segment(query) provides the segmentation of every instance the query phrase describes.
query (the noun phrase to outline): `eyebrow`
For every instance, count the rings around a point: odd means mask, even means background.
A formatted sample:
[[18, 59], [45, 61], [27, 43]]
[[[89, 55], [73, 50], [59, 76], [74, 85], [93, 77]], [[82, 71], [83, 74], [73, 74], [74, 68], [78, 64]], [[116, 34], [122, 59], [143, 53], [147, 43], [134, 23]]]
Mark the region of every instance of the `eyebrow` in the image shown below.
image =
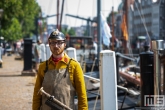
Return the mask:
[[49, 41], [52, 42], [66, 42], [64, 41]]

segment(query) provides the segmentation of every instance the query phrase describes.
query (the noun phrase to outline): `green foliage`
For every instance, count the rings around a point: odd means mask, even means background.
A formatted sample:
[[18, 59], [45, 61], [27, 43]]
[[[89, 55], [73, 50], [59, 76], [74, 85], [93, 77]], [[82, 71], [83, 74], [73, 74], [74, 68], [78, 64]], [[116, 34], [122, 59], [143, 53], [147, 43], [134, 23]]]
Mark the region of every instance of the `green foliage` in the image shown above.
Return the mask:
[[20, 39], [24, 37], [30, 37], [30, 36], [35, 29], [36, 28], [35, 23], [35, 19], [38, 15], [40, 7], [38, 5], [35, 0], [1, 0], [0, 3], [0, 7], [4, 10], [3, 15], [1, 19], [1, 36], [2, 36], [7, 40], [14, 41]]
[[85, 30], [83, 35], [86, 36], [88, 36], [87, 30]]
[[73, 28], [71, 28], [68, 30], [68, 34], [71, 35], [75, 36], [76, 34]]
[[[108, 17], [106, 18], [108, 25], [111, 21], [112, 24], [112, 13], [109, 13]], [[118, 12], [113, 12], [114, 14], [114, 18]]]
[[68, 29], [66, 28], [62, 28], [61, 31], [64, 35], [67, 35], [68, 33]]
[[75, 36], [76, 34], [74, 29], [72, 28], [68, 29], [66, 28], [62, 28], [61, 31], [63, 33], [66, 35], [71, 35]]
[[7, 30], [2, 30], [2, 32], [5, 37], [5, 39], [9, 40], [10, 41], [14, 41], [22, 38], [22, 33], [21, 26], [19, 22], [16, 18], [12, 18], [11, 23], [11, 24], [8, 28]]

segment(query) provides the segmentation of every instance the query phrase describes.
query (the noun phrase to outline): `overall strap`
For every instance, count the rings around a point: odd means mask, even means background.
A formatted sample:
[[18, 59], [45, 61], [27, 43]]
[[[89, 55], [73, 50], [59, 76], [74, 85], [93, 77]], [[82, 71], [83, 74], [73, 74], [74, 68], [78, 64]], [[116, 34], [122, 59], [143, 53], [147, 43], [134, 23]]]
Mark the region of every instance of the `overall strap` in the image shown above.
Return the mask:
[[46, 66], [44, 72], [45, 74], [48, 70], [48, 60], [46, 60]]
[[[65, 70], [64, 77], [66, 77], [66, 73], [67, 71], [69, 66], [72, 59], [72, 57], [69, 61], [69, 63], [67, 65], [66, 72]], [[48, 70], [48, 60], [46, 60], [46, 66], [44, 72], [45, 74]]]

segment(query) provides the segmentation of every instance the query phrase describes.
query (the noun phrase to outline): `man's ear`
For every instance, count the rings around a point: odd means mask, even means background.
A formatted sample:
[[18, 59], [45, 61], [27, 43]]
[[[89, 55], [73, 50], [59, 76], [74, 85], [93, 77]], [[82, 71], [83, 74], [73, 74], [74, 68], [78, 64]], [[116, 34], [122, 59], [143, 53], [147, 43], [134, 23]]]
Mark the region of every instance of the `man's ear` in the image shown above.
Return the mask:
[[50, 40], [46, 41], [49, 43], [47, 44], [50, 44]]
[[65, 50], [67, 47], [66, 43], [65, 42], [64, 44]]

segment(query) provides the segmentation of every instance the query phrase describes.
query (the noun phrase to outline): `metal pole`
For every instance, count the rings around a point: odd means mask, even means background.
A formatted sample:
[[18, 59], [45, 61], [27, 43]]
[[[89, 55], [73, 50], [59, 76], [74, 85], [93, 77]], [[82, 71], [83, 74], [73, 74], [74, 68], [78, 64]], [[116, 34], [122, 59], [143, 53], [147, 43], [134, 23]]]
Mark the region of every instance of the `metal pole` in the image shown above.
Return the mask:
[[112, 50], [113, 52], [115, 48], [114, 45], [115, 47], [114, 43], [115, 44], [114, 40], [115, 42], [114, 35], [114, 7], [112, 7]]
[[87, 19], [87, 36], [90, 36], [89, 31], [90, 27], [89, 23], [89, 19]]
[[0, 47], [1, 45], [1, 17], [0, 19]]
[[117, 52], [116, 55], [116, 71], [117, 75], [116, 73], [117, 77], [116, 75], [117, 79], [117, 85], [119, 85], [120, 78], [119, 73], [119, 56]]
[[36, 26], [36, 31], [35, 29], [36, 33], [36, 43], [38, 40], [38, 22], [39, 18], [37, 17], [35, 18]]
[[154, 95], [160, 95], [161, 93], [161, 84], [160, 86], [161, 82], [160, 84], [161, 78], [161, 67], [160, 69], [161, 66], [159, 56], [160, 58], [160, 50], [163, 50], [164, 46], [163, 45], [163, 40], [155, 40], [157, 41], [152, 41], [152, 49], [154, 53]]
[[97, 25], [98, 23], [97, 28], [97, 33], [98, 45], [98, 49], [97, 58], [99, 62], [99, 54], [102, 49], [102, 45], [101, 32], [101, 26], [100, 28], [101, 20], [101, 11], [100, 13], [101, 9], [101, 0], [97, 0]]
[[63, 14], [64, 4], [65, 0], [63, 0], [62, 3], [61, 11], [60, 22], [59, 29], [61, 32], [62, 26], [61, 28]]
[[59, 0], [57, 0], [57, 29], [59, 29]]
[[0, 9], [0, 47], [1, 45], [1, 20], [3, 13], [3, 9]]

